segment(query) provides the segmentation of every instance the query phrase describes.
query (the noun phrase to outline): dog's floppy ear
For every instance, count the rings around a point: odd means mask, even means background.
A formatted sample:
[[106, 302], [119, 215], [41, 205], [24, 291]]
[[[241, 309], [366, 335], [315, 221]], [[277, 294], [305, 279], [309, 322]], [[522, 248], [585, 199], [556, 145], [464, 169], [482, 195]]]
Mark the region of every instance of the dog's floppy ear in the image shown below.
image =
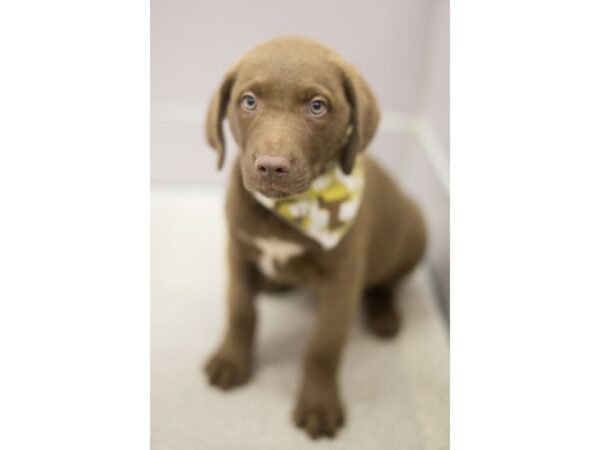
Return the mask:
[[341, 166], [344, 173], [351, 174], [356, 157], [359, 152], [364, 151], [376, 132], [379, 121], [379, 111], [376, 100], [370, 88], [364, 80], [353, 67], [343, 66], [342, 71], [344, 92], [351, 107], [351, 117], [349, 127], [349, 137], [347, 142], [341, 153]]
[[232, 87], [235, 80], [235, 69], [230, 69], [226, 74], [220, 86], [211, 98], [206, 116], [205, 127], [206, 138], [210, 146], [216, 150], [218, 154], [218, 169], [220, 170], [223, 166], [225, 158], [226, 144], [223, 129], [223, 121], [227, 113], [227, 108], [229, 101]]

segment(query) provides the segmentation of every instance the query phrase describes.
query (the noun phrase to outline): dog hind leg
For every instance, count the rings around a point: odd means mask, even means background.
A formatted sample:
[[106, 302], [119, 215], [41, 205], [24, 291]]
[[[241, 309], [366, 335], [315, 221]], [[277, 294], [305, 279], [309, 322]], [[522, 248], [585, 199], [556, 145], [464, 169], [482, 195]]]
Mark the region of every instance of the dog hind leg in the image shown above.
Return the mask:
[[387, 339], [395, 337], [400, 329], [401, 319], [395, 303], [395, 290], [397, 282], [387, 282], [368, 287], [364, 293], [364, 299], [363, 303], [365, 312], [365, 320], [368, 329], [377, 336], [381, 338]]

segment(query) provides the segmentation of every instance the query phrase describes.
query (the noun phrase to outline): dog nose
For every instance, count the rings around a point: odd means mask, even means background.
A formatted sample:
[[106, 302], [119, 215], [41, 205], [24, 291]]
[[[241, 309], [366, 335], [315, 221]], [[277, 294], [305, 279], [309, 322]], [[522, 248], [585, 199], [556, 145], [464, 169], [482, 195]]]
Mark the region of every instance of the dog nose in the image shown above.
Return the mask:
[[260, 174], [265, 178], [276, 177], [280, 177], [288, 173], [290, 166], [290, 161], [286, 158], [282, 156], [261, 155], [255, 159], [255, 167]]

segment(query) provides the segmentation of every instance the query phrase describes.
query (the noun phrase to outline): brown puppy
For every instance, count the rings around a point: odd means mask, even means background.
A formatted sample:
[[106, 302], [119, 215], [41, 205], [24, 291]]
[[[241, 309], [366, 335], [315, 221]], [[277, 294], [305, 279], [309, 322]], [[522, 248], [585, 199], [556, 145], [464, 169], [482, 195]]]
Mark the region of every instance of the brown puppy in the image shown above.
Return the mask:
[[400, 321], [394, 305], [393, 286], [415, 266], [423, 255], [425, 244], [425, 228], [420, 211], [412, 201], [399, 192], [389, 176], [371, 159], [364, 157], [364, 187], [359, 209], [347, 232], [335, 246], [327, 248], [284, 220], [257, 200], [256, 192], [265, 198], [280, 199], [308, 191], [317, 177], [337, 163], [345, 174], [352, 174], [358, 154], [366, 149], [377, 128], [380, 113], [371, 90], [356, 71], [331, 50], [311, 40], [286, 36], [269, 41], [253, 49], [229, 70], [210, 104], [206, 122], [208, 143], [218, 151], [220, 168], [224, 162], [225, 146], [222, 122], [226, 117], [241, 152], [235, 162], [227, 197], [226, 208], [229, 230], [229, 250], [228, 323], [223, 341], [205, 367], [211, 384], [226, 389], [245, 383], [250, 375], [256, 314], [254, 300], [258, 292], [286, 285], [306, 284], [315, 290], [318, 305], [315, 330], [309, 341], [304, 360], [303, 377], [294, 412], [294, 421], [312, 437], [333, 436], [344, 420], [337, 380], [338, 365], [350, 324], [363, 297], [368, 327], [378, 336], [391, 337], [397, 333]]

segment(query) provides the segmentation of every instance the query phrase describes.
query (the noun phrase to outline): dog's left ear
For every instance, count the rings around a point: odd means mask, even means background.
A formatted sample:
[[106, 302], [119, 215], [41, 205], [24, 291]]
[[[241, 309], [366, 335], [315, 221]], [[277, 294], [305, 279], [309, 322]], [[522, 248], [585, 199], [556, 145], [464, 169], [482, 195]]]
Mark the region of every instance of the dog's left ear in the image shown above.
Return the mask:
[[210, 102], [206, 116], [205, 127], [206, 138], [210, 146], [216, 150], [218, 154], [218, 169], [220, 170], [223, 166], [225, 158], [226, 146], [223, 128], [223, 121], [227, 113], [227, 108], [230, 98], [231, 90], [235, 80], [235, 69], [230, 69], [226, 74], [219, 88], [213, 95]]
[[349, 174], [352, 172], [357, 154], [365, 149], [372, 139], [377, 129], [380, 115], [376, 100], [370, 88], [359, 73], [352, 67], [345, 65], [342, 68], [343, 85], [346, 97], [352, 109], [349, 130], [350, 135], [346, 144], [341, 153], [341, 166], [344, 173]]

